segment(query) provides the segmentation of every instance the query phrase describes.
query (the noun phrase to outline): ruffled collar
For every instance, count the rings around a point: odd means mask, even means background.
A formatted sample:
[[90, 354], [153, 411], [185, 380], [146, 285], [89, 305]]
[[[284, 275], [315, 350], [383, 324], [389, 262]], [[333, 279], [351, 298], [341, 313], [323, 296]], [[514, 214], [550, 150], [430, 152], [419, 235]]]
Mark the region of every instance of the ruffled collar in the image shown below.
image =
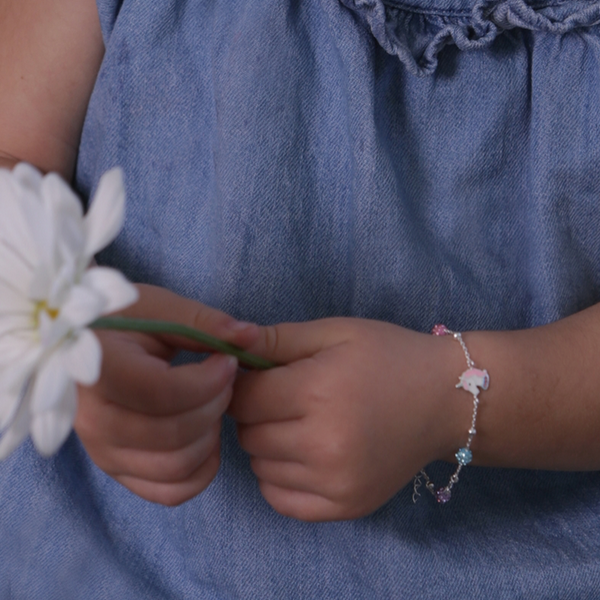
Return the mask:
[[600, 23], [600, 1], [555, 0], [551, 2], [536, 0], [411, 0], [404, 2], [397, 0], [339, 0], [342, 4], [357, 14], [360, 20], [365, 23], [381, 46], [389, 53], [398, 57], [411, 73], [421, 76], [432, 74], [438, 65], [438, 53], [447, 45], [455, 45], [461, 50], [473, 50], [488, 46], [504, 31], [517, 28], [563, 35], [575, 29], [591, 27]]

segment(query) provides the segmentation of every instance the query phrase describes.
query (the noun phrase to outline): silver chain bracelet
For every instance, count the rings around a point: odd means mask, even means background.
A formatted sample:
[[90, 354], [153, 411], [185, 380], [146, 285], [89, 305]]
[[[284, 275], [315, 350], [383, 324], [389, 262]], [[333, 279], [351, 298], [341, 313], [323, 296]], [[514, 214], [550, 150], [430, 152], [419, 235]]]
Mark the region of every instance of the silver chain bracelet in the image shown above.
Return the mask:
[[420, 494], [418, 490], [422, 484], [421, 478], [425, 480], [425, 486], [436, 499], [438, 503], [444, 504], [450, 500], [452, 487], [459, 481], [459, 475], [463, 467], [472, 461], [471, 445], [476, 432], [476, 423], [479, 401], [478, 395], [481, 389], [488, 390], [490, 380], [488, 371], [477, 369], [462, 338], [461, 333], [451, 331], [445, 325], [439, 324], [434, 326], [431, 333], [437, 336], [450, 335], [460, 344], [466, 358], [467, 368], [459, 378], [459, 382], [455, 387], [462, 388], [473, 395], [473, 411], [466, 445], [458, 450], [455, 454], [458, 464], [447, 485], [437, 489], [423, 468], [414, 478], [412, 499], [415, 504]]

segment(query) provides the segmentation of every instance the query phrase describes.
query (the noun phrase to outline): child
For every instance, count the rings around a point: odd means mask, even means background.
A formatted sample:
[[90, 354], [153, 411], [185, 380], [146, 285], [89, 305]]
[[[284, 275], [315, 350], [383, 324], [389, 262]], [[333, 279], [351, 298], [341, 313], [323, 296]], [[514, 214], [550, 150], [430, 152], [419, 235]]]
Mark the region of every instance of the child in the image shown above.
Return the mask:
[[[600, 298], [598, 51], [600, 3], [571, 0], [550, 5], [532, 0], [420, 0], [409, 4], [378, 0], [266, 0], [227, 2], [104, 0], [10, 0], [0, 8], [0, 145], [8, 165], [17, 158], [75, 179], [75, 187], [89, 198], [102, 172], [117, 164], [125, 169], [129, 213], [123, 233], [97, 261], [117, 266], [140, 286], [141, 300], [128, 314], [186, 322], [284, 365], [267, 372], [236, 373], [236, 362], [222, 356], [169, 368], [181, 341], [104, 331], [103, 375], [96, 387], [81, 391], [75, 435], [51, 461], [42, 459], [26, 444], [0, 467], [1, 532], [0, 590], [8, 598], [440, 598], [593, 597], [597, 594], [600, 496], [598, 421]], [[466, 353], [491, 376], [489, 388], [480, 391], [472, 464], [462, 472], [443, 507], [422, 487], [414, 505], [412, 477], [434, 460], [452, 461], [472, 429], [472, 396], [454, 386], [466, 365]], [[436, 487], [446, 486], [453, 468], [440, 462], [426, 468]], [[452, 337], [427, 334], [436, 322], [463, 332], [466, 351]]]

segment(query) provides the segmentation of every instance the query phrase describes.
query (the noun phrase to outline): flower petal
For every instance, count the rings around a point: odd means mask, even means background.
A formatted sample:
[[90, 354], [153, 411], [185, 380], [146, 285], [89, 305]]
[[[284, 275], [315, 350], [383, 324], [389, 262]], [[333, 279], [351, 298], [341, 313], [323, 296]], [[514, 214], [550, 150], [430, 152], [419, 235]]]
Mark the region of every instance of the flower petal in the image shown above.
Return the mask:
[[29, 431], [30, 419], [29, 406], [26, 398], [21, 402], [13, 420], [9, 428], [5, 431], [0, 439], [0, 460], [4, 459], [14, 451], [23, 441], [26, 438]]
[[34, 347], [24, 354], [20, 358], [11, 368], [0, 371], [0, 431], [11, 426], [15, 419], [17, 410], [26, 397], [29, 398], [31, 389], [30, 383], [34, 372], [36, 364], [40, 357], [40, 353], [39, 348]]
[[62, 261], [47, 291], [46, 299], [47, 303], [50, 308], [59, 308], [66, 300], [74, 283], [76, 272], [76, 266], [72, 256], [68, 259]]
[[28, 223], [23, 212], [21, 201], [22, 190], [10, 171], [0, 168], [0, 208], [2, 216], [0, 220], [0, 239], [3, 239], [20, 252], [24, 259], [32, 265], [38, 261], [37, 248]]
[[40, 190], [41, 195], [51, 214], [56, 215], [61, 219], [68, 215], [76, 219], [83, 219], [83, 208], [80, 200], [65, 181], [57, 173], [50, 173], [43, 177]]
[[5, 314], [28, 314], [33, 315], [34, 307], [28, 298], [0, 279], [0, 315]]
[[49, 206], [43, 202], [41, 196], [28, 189], [21, 186], [19, 199], [20, 207], [25, 219], [36, 249], [37, 259], [34, 264], [42, 263], [48, 265], [52, 270], [54, 267], [54, 246], [56, 237], [55, 226], [55, 221]]
[[77, 392], [75, 384], [71, 381], [65, 390], [63, 395], [55, 409], [42, 412], [33, 415], [31, 422], [31, 436], [35, 446], [39, 453], [45, 456], [49, 456], [58, 451], [71, 432], [77, 409]]
[[74, 263], [83, 252], [85, 241], [85, 230], [83, 220], [83, 210], [81, 201], [62, 178], [56, 174], [50, 173], [43, 178], [41, 192], [47, 214], [53, 219], [55, 236], [53, 251], [57, 266], [67, 259]]
[[70, 323], [75, 329], [87, 325], [96, 319], [99, 315], [103, 313], [106, 303], [104, 297], [95, 291], [83, 285], [79, 285], [72, 288], [65, 302], [62, 306], [60, 312], [61, 318]]
[[53, 269], [48, 268], [47, 264], [36, 264], [28, 293], [28, 297], [32, 300], [37, 301], [42, 301], [46, 300], [50, 292], [52, 286], [54, 273], [53, 274]]
[[72, 330], [71, 324], [66, 320], [60, 316], [53, 320], [44, 310], [39, 315], [39, 327], [38, 329], [40, 345], [44, 350], [49, 350], [58, 344], [63, 339], [67, 337]]
[[34, 361], [39, 359], [40, 348], [34, 332], [30, 331], [23, 332], [19, 331], [8, 334], [0, 338], [0, 375], [1, 373], [0, 384], [5, 378], [4, 371], [7, 369], [14, 373], [15, 366], [25, 364], [25, 361]]
[[57, 227], [58, 232], [57, 249], [60, 261], [70, 260], [76, 263], [84, 256], [83, 251], [85, 244], [85, 234], [82, 217], [77, 219], [70, 216], [64, 216], [61, 220]]
[[85, 255], [90, 258], [97, 252], [114, 240], [123, 225], [125, 209], [125, 193], [123, 183], [123, 174], [121, 168], [114, 168], [107, 172], [101, 177], [98, 188], [89, 210], [84, 219], [86, 235]]
[[14, 394], [3, 393], [0, 402], [0, 432], [8, 428], [14, 422], [17, 411], [20, 406], [20, 402], [22, 402], [22, 398], [21, 393], [12, 393]]
[[102, 314], [108, 314], [124, 308], [134, 303], [138, 300], [139, 294], [136, 287], [125, 278], [122, 273], [114, 269], [106, 267], [93, 267], [86, 271], [82, 278], [82, 284], [92, 289], [105, 298], [106, 304], [103, 309]]
[[71, 380], [67, 372], [63, 366], [63, 349], [59, 348], [50, 354], [46, 359], [39, 367], [35, 376], [31, 393], [31, 411], [32, 415], [42, 412], [55, 409], [62, 398], [68, 385]]
[[[35, 371], [38, 361], [40, 360], [41, 354], [38, 348], [35, 348], [30, 351], [20, 355], [18, 360], [14, 361], [9, 368], [3, 368], [0, 372], [0, 397], [6, 395], [10, 396], [16, 394], [20, 394], [23, 390], [27, 382]], [[4, 417], [0, 421], [0, 429], [5, 426]]]
[[12, 314], [0, 315], [0, 338], [7, 334], [19, 331], [22, 332], [32, 330], [33, 326], [33, 319], [31, 315], [24, 313], [20, 314], [16, 314]]
[[39, 191], [42, 183], [43, 177], [40, 171], [28, 163], [20, 162], [11, 170], [14, 176], [22, 186], [37, 194]]
[[7, 242], [0, 240], [0, 279], [25, 297], [28, 295], [33, 276], [33, 268], [16, 249], [12, 248]]
[[82, 385], [92, 385], [97, 382], [100, 375], [101, 362], [102, 358], [102, 348], [96, 336], [88, 328], [80, 332], [76, 341], [62, 352], [63, 362], [63, 367], [70, 377]]

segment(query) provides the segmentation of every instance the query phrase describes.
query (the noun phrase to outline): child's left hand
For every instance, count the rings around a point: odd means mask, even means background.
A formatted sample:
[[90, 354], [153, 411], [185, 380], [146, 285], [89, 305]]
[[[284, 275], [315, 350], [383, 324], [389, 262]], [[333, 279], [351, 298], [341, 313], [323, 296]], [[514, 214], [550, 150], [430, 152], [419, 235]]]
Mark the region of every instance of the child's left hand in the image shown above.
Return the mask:
[[260, 341], [248, 350], [285, 365], [265, 372], [248, 372], [238, 377], [229, 413], [237, 420], [239, 443], [251, 456], [251, 466], [258, 478], [262, 494], [275, 510], [284, 515], [308, 521], [353, 519], [368, 514], [386, 502], [429, 462], [452, 455], [460, 443], [472, 407], [454, 387], [456, 374], [460, 373], [464, 357], [452, 339], [437, 338], [386, 323], [359, 319], [337, 318], [296, 324], [284, 324], [262, 328]]

